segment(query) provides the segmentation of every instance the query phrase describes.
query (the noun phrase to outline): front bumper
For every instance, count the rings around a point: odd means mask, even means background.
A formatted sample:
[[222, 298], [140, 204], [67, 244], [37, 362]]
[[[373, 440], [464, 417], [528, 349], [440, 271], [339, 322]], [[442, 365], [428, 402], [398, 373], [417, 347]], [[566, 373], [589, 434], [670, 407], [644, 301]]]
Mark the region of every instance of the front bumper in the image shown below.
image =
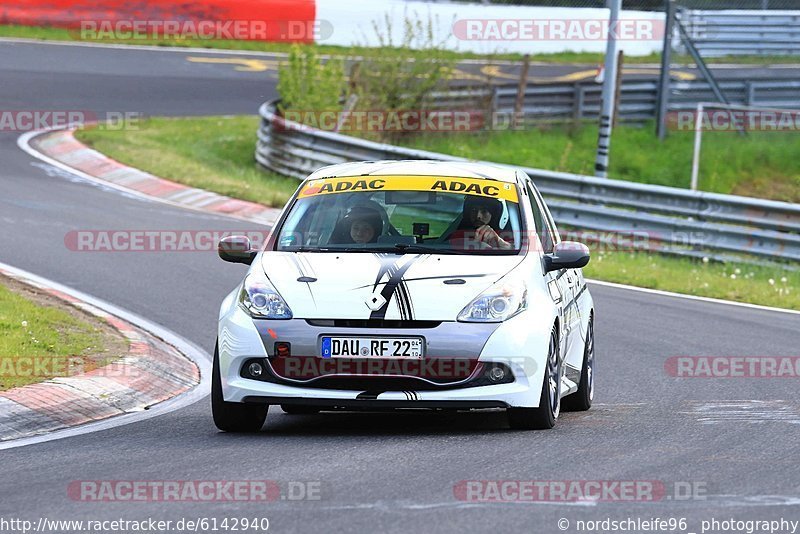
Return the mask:
[[[493, 408], [515, 406], [536, 407], [539, 402], [549, 331], [544, 337], [526, 321], [524, 313], [503, 323], [487, 324], [447, 322], [422, 330], [389, 328], [385, 329], [348, 328], [344, 329], [327, 326], [317, 326], [301, 319], [279, 321], [255, 320], [234, 304], [220, 318], [218, 346], [224, 399], [229, 402], [258, 402], [270, 404], [302, 404], [333, 407], [374, 409], [389, 408]], [[383, 385], [373, 388], [340, 389], [284, 380], [264, 381], [241, 376], [242, 367], [248, 360], [273, 358], [272, 349], [275, 340], [292, 342], [292, 351], [305, 355], [319, 354], [318, 342], [322, 335], [393, 336], [423, 335], [426, 342], [426, 358], [469, 358], [479, 362], [506, 364], [514, 376], [514, 382], [492, 385], [468, 386], [448, 385], [439, 389], [434, 386], [416, 389], [405, 386], [392, 390]]]

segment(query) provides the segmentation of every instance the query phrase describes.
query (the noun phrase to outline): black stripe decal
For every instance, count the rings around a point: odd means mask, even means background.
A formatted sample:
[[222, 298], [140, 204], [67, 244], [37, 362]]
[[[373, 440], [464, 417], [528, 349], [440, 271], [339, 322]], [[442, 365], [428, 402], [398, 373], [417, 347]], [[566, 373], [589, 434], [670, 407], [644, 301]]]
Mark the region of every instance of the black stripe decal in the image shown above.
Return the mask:
[[415, 256], [408, 260], [404, 265], [400, 266], [399, 263], [405, 256], [401, 256], [398, 260], [395, 254], [375, 254], [381, 263], [381, 265], [372, 290], [376, 290], [381, 280], [386, 274], [390, 277], [383, 287], [380, 293], [386, 302], [380, 309], [372, 312], [369, 319], [384, 319], [393, 295], [395, 296], [402, 320], [413, 320], [413, 308], [411, 304], [408, 292], [407, 287], [398, 291], [398, 289], [403, 283], [403, 276], [410, 266], [422, 256]]

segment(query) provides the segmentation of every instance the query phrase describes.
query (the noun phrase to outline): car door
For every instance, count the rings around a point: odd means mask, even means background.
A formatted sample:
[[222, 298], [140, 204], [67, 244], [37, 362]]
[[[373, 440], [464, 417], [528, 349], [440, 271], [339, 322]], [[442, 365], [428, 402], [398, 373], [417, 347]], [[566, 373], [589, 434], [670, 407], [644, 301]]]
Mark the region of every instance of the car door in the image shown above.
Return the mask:
[[[579, 303], [585, 284], [581, 269], [564, 269], [562, 274], [564, 293], [564, 305], [563, 317], [565, 328], [565, 344], [564, 359], [574, 365], [577, 361], [577, 369], [580, 370], [583, 354], [583, 345], [581, 310]], [[543, 215], [554, 237], [554, 243], [561, 243], [560, 235], [550, 212], [534, 185], [533, 190], [543, 209]], [[567, 369], [567, 374], [571, 379], [573, 374]]]
[[[545, 280], [550, 294], [559, 310], [559, 318], [561, 326], [561, 333], [560, 340], [561, 348], [560, 352], [562, 359], [568, 354], [569, 346], [569, 334], [570, 326], [567, 316], [567, 306], [571, 299], [570, 285], [568, 277], [569, 270], [562, 269], [555, 271], [551, 271], [545, 274]], [[528, 180], [526, 184], [526, 190], [533, 216], [535, 231], [539, 238], [544, 254], [552, 253], [556, 243], [560, 242], [560, 238], [556, 232], [548, 211], [535, 186]]]

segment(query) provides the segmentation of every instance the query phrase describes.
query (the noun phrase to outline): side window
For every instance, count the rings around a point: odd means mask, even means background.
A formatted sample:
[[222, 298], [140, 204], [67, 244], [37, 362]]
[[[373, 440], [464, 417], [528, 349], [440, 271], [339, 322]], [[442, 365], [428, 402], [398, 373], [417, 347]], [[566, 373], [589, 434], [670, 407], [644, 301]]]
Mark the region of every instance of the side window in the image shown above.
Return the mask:
[[537, 233], [542, 244], [544, 253], [553, 253], [554, 243], [551, 227], [540, 205], [536, 194], [529, 184], [527, 186], [528, 197], [532, 210]]

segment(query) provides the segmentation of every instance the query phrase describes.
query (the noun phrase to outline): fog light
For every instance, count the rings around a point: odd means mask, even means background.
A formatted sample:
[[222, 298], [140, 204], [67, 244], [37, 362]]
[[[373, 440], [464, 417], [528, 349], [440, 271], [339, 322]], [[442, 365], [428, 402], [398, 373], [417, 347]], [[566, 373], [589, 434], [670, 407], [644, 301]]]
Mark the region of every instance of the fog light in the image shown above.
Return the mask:
[[249, 365], [248, 369], [248, 373], [252, 376], [257, 377], [261, 376], [264, 371], [264, 370], [261, 364], [257, 362], [254, 362]]
[[494, 367], [488, 372], [489, 379], [493, 382], [499, 382], [504, 379], [506, 374], [503, 368], [499, 367]]
[[276, 342], [274, 345], [274, 351], [276, 356], [279, 357], [286, 358], [291, 356], [291, 344], [288, 342]]

